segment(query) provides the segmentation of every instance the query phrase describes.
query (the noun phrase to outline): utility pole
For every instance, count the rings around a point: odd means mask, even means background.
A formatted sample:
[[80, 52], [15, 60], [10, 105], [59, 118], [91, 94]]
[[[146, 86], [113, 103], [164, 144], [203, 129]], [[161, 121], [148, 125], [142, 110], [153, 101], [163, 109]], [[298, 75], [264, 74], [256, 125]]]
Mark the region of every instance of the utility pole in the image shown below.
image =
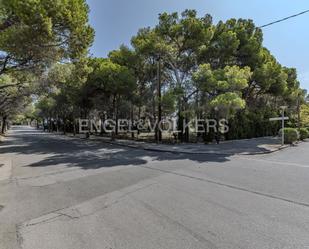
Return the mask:
[[158, 112], [157, 129], [157, 135], [156, 133], [157, 142], [161, 142], [162, 140], [162, 134], [161, 127], [158, 126], [161, 124], [162, 117], [162, 113], [161, 94], [161, 58], [159, 55], [158, 62], [157, 75], [158, 83], [158, 87], [157, 92], [159, 93], [157, 94], [158, 100]]

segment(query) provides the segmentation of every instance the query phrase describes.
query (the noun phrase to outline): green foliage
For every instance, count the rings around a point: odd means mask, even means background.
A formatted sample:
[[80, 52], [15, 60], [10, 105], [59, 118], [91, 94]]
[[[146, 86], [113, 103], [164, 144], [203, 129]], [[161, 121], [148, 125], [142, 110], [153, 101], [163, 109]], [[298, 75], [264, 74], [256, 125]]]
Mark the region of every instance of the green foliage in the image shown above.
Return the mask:
[[1, 53], [0, 62], [3, 66], [0, 73], [10, 70], [24, 68], [29, 68], [35, 66], [46, 66], [53, 62], [63, 59], [75, 59], [86, 54], [89, 47], [93, 41], [94, 33], [93, 29], [88, 25], [88, 6], [84, 0], [29, 0], [25, 1], [13, 0], [2, 0], [0, 6], [0, 49]]
[[228, 134], [226, 134], [226, 139], [245, 139], [257, 137], [272, 136], [277, 135], [278, 131], [280, 128], [280, 122], [270, 122], [269, 118], [277, 116], [277, 112], [273, 110], [269, 107], [265, 107], [257, 108], [253, 110], [247, 107], [243, 110], [237, 111], [235, 115], [229, 119], [229, 125], [230, 129]]
[[300, 111], [301, 125], [305, 127], [309, 127], [309, 106], [308, 104], [305, 104], [301, 105]]
[[177, 95], [172, 91], [171, 90], [163, 94], [161, 101], [163, 110], [165, 115], [167, 116], [175, 112], [176, 108], [177, 99]]
[[224, 93], [219, 95], [216, 97], [210, 102], [211, 106], [216, 107], [222, 110], [227, 110], [229, 114], [230, 113], [233, 113], [233, 111], [239, 109], [243, 109], [245, 106], [245, 101], [242, 99], [240, 97], [237, 93], [227, 92], [229, 93]]
[[198, 89], [209, 94], [210, 106], [218, 108], [223, 114], [228, 115], [234, 114], [235, 110], [242, 109], [246, 106], [245, 100], [242, 99], [241, 95], [241, 91], [248, 86], [248, 82], [251, 76], [250, 67], [239, 68], [238, 66], [227, 66], [222, 69], [212, 70], [210, 64], [203, 64], [199, 66], [199, 69], [193, 75], [193, 80]]
[[[94, 32], [88, 23], [88, 14], [89, 10], [85, 0], [29, 0], [25, 1], [13, 0], [2, 0], [0, 3], [0, 116], [7, 118], [13, 118], [20, 113], [28, 112], [25, 109], [33, 99], [34, 94], [47, 94], [53, 97], [58, 98], [62, 97], [58, 107], [62, 104], [62, 112], [73, 108], [72, 96], [71, 92], [76, 94], [76, 88], [72, 82], [79, 83], [76, 77], [72, 76], [70, 67], [74, 64], [61, 64], [56, 62], [70, 61], [77, 65], [86, 55], [94, 37]], [[45, 78], [48, 73], [48, 80]], [[67, 88], [71, 88], [69, 92]], [[51, 116], [50, 111], [48, 116]]]
[[[299, 139], [299, 134], [297, 130], [298, 129], [292, 128], [284, 128], [284, 140], [286, 144], [291, 144], [295, 142]], [[282, 136], [282, 128], [279, 132], [279, 136]]]
[[132, 71], [126, 67], [112, 62], [112, 61], [107, 59], [105, 60], [98, 60], [94, 62], [95, 66], [94, 66], [93, 71], [89, 76], [88, 80], [89, 84], [93, 84], [96, 88], [104, 91], [108, 94], [115, 95], [124, 95], [134, 91], [135, 87], [135, 78]]
[[308, 138], [309, 137], [309, 133], [308, 129], [304, 128], [300, 128], [299, 131], [301, 141], [302, 140], [304, 140]]
[[281, 66], [272, 58], [267, 62], [258, 67], [254, 72], [253, 77], [256, 82], [261, 88], [260, 93], [262, 93], [261, 90], [265, 93], [270, 93], [274, 95], [283, 95], [284, 93], [287, 89], [287, 74], [283, 71]]
[[[213, 29], [211, 17], [208, 15], [202, 18], [198, 18], [195, 10], [187, 10], [180, 14], [176, 13], [169, 14], [163, 12], [159, 17], [159, 23], [154, 29], [148, 28], [141, 29], [136, 36], [132, 37], [132, 45], [136, 52], [142, 55], [151, 66], [159, 60], [162, 62], [163, 86], [174, 89], [177, 94], [177, 107], [179, 115], [182, 111], [182, 105], [187, 102], [192, 90], [192, 86], [191, 82], [192, 72], [196, 66], [197, 57], [201, 46], [208, 44], [213, 35]], [[149, 80], [155, 85], [156, 79], [156, 71]]]
[[23, 111], [25, 107], [31, 102], [31, 95], [35, 90], [36, 79], [26, 72], [16, 72], [9, 74], [4, 74], [0, 75], [0, 117], [11, 117], [18, 114]]
[[222, 69], [212, 70], [210, 64], [201, 64], [197, 72], [193, 74], [193, 80], [198, 88], [199, 88], [203, 91], [213, 94], [230, 91], [235, 91], [239, 92], [248, 86], [248, 81], [251, 76], [250, 68], [246, 67], [242, 69], [237, 66], [227, 66]]
[[40, 99], [39, 102], [37, 102], [35, 106], [36, 108], [36, 110], [41, 117], [46, 118], [51, 117], [51, 114], [55, 105], [55, 100], [53, 98], [49, 97], [44, 97]]
[[[304, 103], [305, 92], [300, 87], [295, 69], [283, 67], [263, 44], [262, 30], [254, 25], [252, 20], [232, 19], [213, 25], [211, 16], [198, 17], [195, 10], [186, 10], [182, 13], [161, 13], [156, 27], [142, 28], [131, 40], [131, 46], [122, 45], [119, 49], [110, 52], [107, 58], [88, 58], [74, 59], [83, 56], [93, 38], [87, 19], [88, 9], [84, 0], [68, 0], [62, 1], [32, 0], [27, 2], [3, 0], [7, 2], [4, 10], [16, 7], [16, 16], [26, 14], [17, 22], [23, 22], [29, 31], [32, 39], [21, 37], [27, 41], [21, 48], [23, 51], [32, 48], [41, 48], [34, 52], [36, 57], [44, 66], [61, 58], [74, 58], [68, 63], [58, 63], [44, 73], [42, 91], [46, 93], [40, 100], [37, 107], [45, 118], [69, 120], [73, 122], [76, 117], [87, 117], [94, 116], [100, 118], [110, 117], [117, 118], [150, 118], [178, 116], [178, 129], [182, 130], [182, 120], [190, 121], [193, 117], [208, 118], [229, 118], [230, 132], [225, 135], [225, 139], [248, 138], [277, 134], [280, 124], [276, 122], [269, 122], [269, 118], [280, 115], [279, 106], [286, 105], [290, 108], [286, 111], [292, 121], [288, 124], [292, 127], [296, 122], [297, 118], [295, 114], [298, 106], [302, 103], [301, 114], [301, 122], [303, 126], [309, 126], [307, 107]], [[2, 41], [9, 41], [9, 37], [16, 37], [14, 26], [4, 28]], [[33, 19], [29, 18], [29, 13], [43, 13]], [[7, 13], [2, 18], [2, 24], [12, 16]], [[38, 35], [31, 28], [34, 23], [38, 24]], [[189, 134], [180, 133], [179, 137], [185, 141], [184, 137], [189, 138]], [[55, 33], [55, 23], [59, 26], [59, 33]], [[63, 41], [65, 45], [50, 46]], [[18, 38], [15, 43], [25, 41]], [[12, 50], [17, 56], [19, 51]], [[70, 37], [63, 37], [64, 33]], [[1, 80], [7, 82], [11, 79]]]

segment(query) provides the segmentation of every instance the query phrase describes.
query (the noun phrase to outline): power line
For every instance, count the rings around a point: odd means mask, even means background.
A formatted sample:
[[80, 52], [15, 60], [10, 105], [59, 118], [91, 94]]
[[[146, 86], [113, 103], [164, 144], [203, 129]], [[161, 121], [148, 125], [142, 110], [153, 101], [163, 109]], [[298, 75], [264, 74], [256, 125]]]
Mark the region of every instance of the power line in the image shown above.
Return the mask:
[[308, 10], [301, 12], [297, 14], [290, 16], [287, 17], [273, 22], [260, 26], [259, 28], [262, 28], [273, 25], [274, 24], [282, 22], [292, 18], [294, 18], [298, 16], [302, 15], [309, 12], [309, 10]]

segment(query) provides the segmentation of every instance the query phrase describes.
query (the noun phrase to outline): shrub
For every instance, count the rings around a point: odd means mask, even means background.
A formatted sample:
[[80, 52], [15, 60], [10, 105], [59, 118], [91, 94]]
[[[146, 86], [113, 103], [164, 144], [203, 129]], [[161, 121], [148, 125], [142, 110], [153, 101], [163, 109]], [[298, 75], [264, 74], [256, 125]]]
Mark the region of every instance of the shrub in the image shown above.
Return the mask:
[[300, 139], [303, 140], [309, 137], [309, 133], [308, 129], [304, 128], [300, 128], [299, 132], [300, 134]]
[[[297, 130], [298, 129], [292, 128], [284, 128], [284, 136], [285, 144], [291, 144], [295, 142], [299, 139], [299, 134]], [[282, 136], [282, 128], [279, 132], [279, 135]]]

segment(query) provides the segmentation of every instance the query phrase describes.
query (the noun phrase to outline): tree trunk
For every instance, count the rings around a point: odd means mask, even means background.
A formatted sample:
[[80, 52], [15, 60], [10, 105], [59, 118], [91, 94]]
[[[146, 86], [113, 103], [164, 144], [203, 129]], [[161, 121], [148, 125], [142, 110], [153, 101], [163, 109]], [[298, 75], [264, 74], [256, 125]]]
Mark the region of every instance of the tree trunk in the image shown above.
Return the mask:
[[184, 127], [184, 121], [186, 122], [185, 125], [187, 125], [189, 121], [189, 119], [188, 118], [183, 116], [184, 106], [185, 106], [183, 100], [179, 100], [181, 101], [179, 105], [178, 118], [178, 128], [179, 132], [178, 137], [181, 142], [189, 142], [189, 127]]
[[59, 120], [57, 116], [56, 127], [57, 134], [59, 131]]
[[[117, 119], [116, 115], [117, 117], [116, 110], [116, 95], [114, 95], [113, 100], [113, 119], [117, 121], [116, 122], [118, 121], [115, 119]], [[118, 132], [117, 125], [116, 123], [116, 127], [115, 131], [112, 131], [111, 135], [111, 139], [114, 140], [115, 138], [115, 134], [116, 136]]]
[[76, 121], [77, 120], [73, 119], [73, 135], [76, 136]]
[[2, 125], [1, 132], [3, 135], [6, 131], [7, 121], [6, 123], [7, 118], [5, 115], [2, 119]]
[[162, 113], [161, 96], [161, 62], [159, 58], [158, 65], [158, 97], [158, 113], [157, 130], [157, 141], [160, 142], [162, 141], [162, 132], [159, 126], [162, 119]]
[[66, 118], [63, 118], [63, 133], [65, 136], [66, 132]]
[[179, 132], [178, 133], [178, 139], [180, 142], [184, 142], [183, 126], [183, 121], [184, 119], [182, 115], [181, 110], [179, 110], [178, 113], [178, 121], [177, 128]]
[[132, 139], [136, 138], [134, 136], [133, 126], [134, 118], [134, 106], [131, 102], [130, 120], [132, 121], [130, 121], [131, 123], [129, 126], [132, 131], [131, 132], [131, 137]]
[[[189, 142], [189, 128], [190, 127], [186, 126], [184, 136], [184, 140], [185, 142]], [[185, 118], [186, 124], [190, 123], [189, 122], [189, 119], [187, 118]]]
[[52, 123], [51, 118], [48, 118], [48, 132], [52, 132]]
[[115, 121], [116, 125], [115, 134], [117, 137], [118, 133], [118, 101], [116, 96], [115, 98]]

